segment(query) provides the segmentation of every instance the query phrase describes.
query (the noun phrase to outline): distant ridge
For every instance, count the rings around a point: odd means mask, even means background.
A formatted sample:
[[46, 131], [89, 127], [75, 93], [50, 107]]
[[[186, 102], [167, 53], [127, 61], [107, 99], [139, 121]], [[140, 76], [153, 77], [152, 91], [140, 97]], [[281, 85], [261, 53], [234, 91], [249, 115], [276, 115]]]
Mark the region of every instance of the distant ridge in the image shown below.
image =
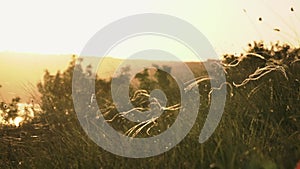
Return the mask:
[[[37, 92], [36, 88], [36, 84], [41, 81], [43, 76], [46, 69], [50, 71], [51, 74], [55, 74], [58, 70], [63, 71], [66, 69], [73, 56], [72, 54], [66, 55], [54, 55], [34, 54], [24, 53], [4, 52], [0, 52], [0, 69], [1, 73], [0, 80], [0, 85], [3, 85], [0, 89], [0, 100], [9, 101], [14, 97], [19, 96], [22, 102], [29, 102], [31, 99], [30, 91]], [[160, 61], [140, 60], [142, 59], [136, 60], [126, 60], [126, 63], [120, 66], [123, 67], [129, 64], [133, 71], [139, 71], [143, 69], [143, 65], [149, 65], [156, 64], [160, 66], [165, 65], [172, 67], [172, 71], [180, 75], [181, 69], [179, 62], [173, 61]], [[98, 67], [97, 75], [101, 78], [108, 78], [113, 76], [115, 69], [119, 67], [123, 60], [117, 58], [107, 57], [103, 59], [100, 65], [101, 68]], [[192, 72], [196, 74], [195, 76], [199, 76], [204, 70], [203, 64], [198, 62], [186, 62], [186, 65], [191, 68]], [[90, 64], [92, 67], [97, 68], [99, 57], [84, 57], [82, 64], [84, 68], [85, 67]], [[137, 65], [141, 67], [135, 68], [136, 66], [131, 65]], [[28, 90], [24, 90], [25, 87]]]

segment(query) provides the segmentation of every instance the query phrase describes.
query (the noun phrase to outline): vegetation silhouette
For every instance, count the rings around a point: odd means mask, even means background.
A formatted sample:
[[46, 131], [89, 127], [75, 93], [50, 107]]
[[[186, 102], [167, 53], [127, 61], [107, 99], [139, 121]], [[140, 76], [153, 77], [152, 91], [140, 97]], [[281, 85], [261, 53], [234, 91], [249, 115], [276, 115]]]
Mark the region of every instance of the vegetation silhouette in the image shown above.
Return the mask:
[[[239, 56], [225, 55], [220, 62], [214, 62], [223, 66], [227, 79], [228, 93], [225, 110], [220, 124], [209, 140], [203, 144], [198, 143], [199, 134], [207, 115], [210, 103], [210, 95], [212, 90], [206, 70], [200, 72], [194, 71], [193, 63], [187, 63], [195, 74], [197, 83], [188, 84], [188, 88], [198, 87], [200, 92], [200, 106], [197, 121], [187, 137], [180, 143], [168, 152], [157, 156], [144, 159], [133, 159], [117, 156], [107, 152], [90, 140], [79, 124], [74, 108], [72, 97], [72, 78], [74, 71], [79, 71], [81, 83], [88, 84], [95, 82], [96, 91], [88, 91], [84, 88], [75, 92], [81, 93], [86, 102], [82, 109], [88, 107], [98, 109], [98, 106], [107, 122], [118, 131], [132, 137], [149, 137], [159, 134], [170, 127], [176, 118], [180, 104], [180, 93], [175, 80], [165, 72], [171, 72], [173, 67], [153, 65], [154, 69], [145, 69], [135, 75], [130, 87], [130, 97], [133, 105], [143, 111], [148, 110], [152, 104], [159, 103], [148, 98], [152, 89], [161, 89], [166, 95], [168, 102], [161, 117], [148, 121], [137, 123], [125, 119], [123, 113], [117, 111], [111, 96], [111, 82], [113, 78], [120, 81], [129, 80], [130, 74], [130, 67], [125, 67], [120, 75], [109, 79], [93, 78], [90, 65], [85, 70], [74, 55], [66, 70], [52, 75], [46, 70], [42, 81], [37, 86], [41, 96], [41, 107], [43, 111], [37, 118], [16, 128], [5, 125], [1, 126], [0, 135], [0, 168], [205, 168], [228, 169], [245, 168], [249, 169], [256, 168], [272, 169], [279, 168], [294, 168], [300, 157], [300, 83], [300, 49], [284, 44], [275, 43], [268, 47], [262, 42], [254, 42], [248, 46], [248, 51]], [[11, 104], [12, 107], [19, 101], [17, 97]], [[1, 103], [1, 111], [5, 111], [3, 107], [5, 103]]]

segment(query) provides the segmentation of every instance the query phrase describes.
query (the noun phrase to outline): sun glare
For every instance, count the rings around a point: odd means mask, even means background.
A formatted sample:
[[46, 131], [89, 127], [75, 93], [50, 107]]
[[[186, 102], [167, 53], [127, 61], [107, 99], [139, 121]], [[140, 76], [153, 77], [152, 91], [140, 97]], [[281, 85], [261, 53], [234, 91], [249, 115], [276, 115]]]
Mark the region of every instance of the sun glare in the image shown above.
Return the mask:
[[14, 126], [19, 127], [22, 121], [23, 123], [24, 119], [23, 117], [17, 117], [13, 119], [11, 117], [9, 120], [9, 124], [12, 125], [16, 125]]

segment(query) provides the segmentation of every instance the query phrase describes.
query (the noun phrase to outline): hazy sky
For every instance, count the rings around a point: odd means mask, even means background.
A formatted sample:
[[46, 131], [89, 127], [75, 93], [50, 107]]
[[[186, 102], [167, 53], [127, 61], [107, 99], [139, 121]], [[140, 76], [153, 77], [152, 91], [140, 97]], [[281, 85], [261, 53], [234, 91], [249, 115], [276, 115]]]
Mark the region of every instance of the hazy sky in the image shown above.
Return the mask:
[[[209, 40], [217, 52], [219, 54], [241, 52], [243, 48], [246, 48], [248, 42], [262, 39], [266, 41], [273, 41], [280, 40], [298, 45], [300, 37], [300, 4], [299, 0], [245, 0], [209, 0], [205, 1], [193, 0], [182, 1], [176, 0], [127, 0], [87, 1], [89, 0], [69, 1], [54, 0], [48, 1], [28, 0], [24, 1], [9, 0], [5, 1], [0, 1], [0, 51], [8, 51], [38, 53], [53, 54], [79, 54], [86, 43], [94, 34], [104, 26], [114, 21], [123, 17], [141, 13], [160, 13], [172, 15], [183, 19], [197, 27]], [[277, 32], [272, 29], [278, 28], [282, 31]], [[262, 16], [262, 23], [257, 19]], [[292, 6], [295, 12], [290, 11]]]

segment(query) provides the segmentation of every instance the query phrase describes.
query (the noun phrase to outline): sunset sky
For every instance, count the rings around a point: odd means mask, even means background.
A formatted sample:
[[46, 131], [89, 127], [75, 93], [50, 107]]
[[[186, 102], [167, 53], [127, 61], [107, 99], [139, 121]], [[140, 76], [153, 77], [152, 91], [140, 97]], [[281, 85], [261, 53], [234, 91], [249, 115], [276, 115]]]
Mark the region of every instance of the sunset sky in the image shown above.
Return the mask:
[[[300, 2], [295, 0], [245, 0], [241, 1], [237, 0], [230, 0], [222, 1], [212, 0], [206, 1], [192, 0], [188, 1], [160, 0], [148, 0], [142, 1], [138, 0], [116, 1], [118, 0], [104, 1], [64, 1], [54, 0], [45, 2], [34, 0], [22, 1], [10, 0], [10, 1], [0, 1], [0, 51], [6, 51], [49, 54], [79, 54], [86, 43], [92, 36], [104, 26], [123, 17], [141, 13], [161, 13], [175, 16], [179, 18], [183, 19], [197, 27], [209, 40], [219, 55], [226, 53], [238, 53], [247, 47], [247, 43], [256, 40], [274, 41], [278, 40], [299, 45], [300, 32], [296, 32], [300, 29]], [[280, 32], [273, 31], [274, 27], [280, 29]], [[259, 21], [258, 17], [262, 17], [262, 22]], [[293, 6], [294, 12], [290, 11]], [[136, 42], [128, 44], [134, 45]], [[125, 52], [120, 49], [121, 53]]]

